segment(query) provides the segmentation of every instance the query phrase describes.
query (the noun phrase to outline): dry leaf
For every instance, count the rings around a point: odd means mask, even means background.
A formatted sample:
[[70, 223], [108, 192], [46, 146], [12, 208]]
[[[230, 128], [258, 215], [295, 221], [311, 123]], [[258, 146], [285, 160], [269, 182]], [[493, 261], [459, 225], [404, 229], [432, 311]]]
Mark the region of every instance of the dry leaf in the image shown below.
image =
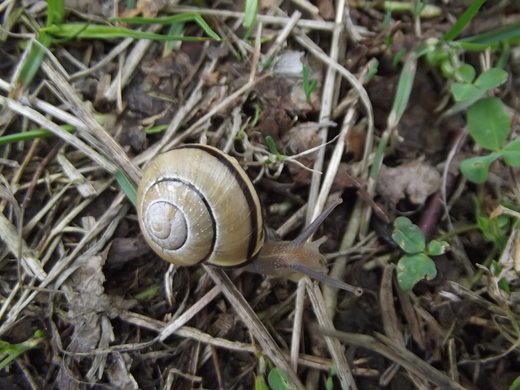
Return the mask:
[[395, 206], [401, 199], [408, 198], [412, 203], [422, 205], [430, 195], [434, 193], [440, 189], [442, 180], [441, 176], [437, 169], [419, 159], [393, 168], [390, 168], [383, 165], [381, 168], [377, 185], [377, 192], [390, 203]]

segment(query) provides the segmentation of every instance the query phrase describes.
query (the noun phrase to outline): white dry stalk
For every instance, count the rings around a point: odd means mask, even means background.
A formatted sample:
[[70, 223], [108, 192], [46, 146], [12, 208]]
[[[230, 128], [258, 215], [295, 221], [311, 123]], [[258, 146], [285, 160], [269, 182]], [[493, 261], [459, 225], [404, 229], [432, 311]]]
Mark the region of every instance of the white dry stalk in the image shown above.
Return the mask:
[[49, 130], [70, 144], [83, 152], [89, 158], [109, 172], [114, 173], [117, 169], [114, 165], [100, 155], [89, 146], [75, 136], [69, 133], [51, 121], [35, 110], [20, 103], [14, 100], [0, 96], [0, 105], [4, 106], [17, 113], [28, 118], [32, 121]]
[[316, 18], [320, 20], [322, 20], [320, 16], [319, 9], [319, 8], [314, 5], [307, 0], [292, 0], [290, 1], [305, 10]]
[[351, 130], [355, 123], [356, 113], [357, 112], [355, 108], [350, 108], [347, 112], [344, 118], [338, 141], [336, 143], [323, 180], [315, 206], [319, 210], [323, 210], [330, 191], [337, 173], [337, 171], [345, 150], [345, 144], [348, 133]]
[[249, 304], [228, 277], [222, 270], [213, 268], [204, 264], [204, 268], [217, 285], [221, 287], [224, 294], [229, 302], [235, 309], [239, 317], [246, 325], [254, 337], [260, 344], [265, 354], [270, 358], [274, 365], [282, 370], [287, 376], [291, 384], [291, 388], [298, 387], [303, 388], [303, 385], [296, 373], [291, 367], [282, 352], [265, 326], [259, 319]]
[[[57, 48], [57, 54], [61, 57], [62, 57], [77, 68], [83, 70], [81, 71], [86, 71], [88, 68], [84, 63], [79, 60], [62, 47], [61, 46]], [[68, 78], [69, 78], [70, 81], [70, 75]]]
[[295, 308], [293, 324], [293, 330], [291, 342], [291, 348], [290, 363], [293, 370], [297, 372], [298, 368], [299, 348], [302, 333], [303, 317], [304, 307], [305, 289], [306, 281], [303, 277], [298, 283], [297, 294], [295, 302]]
[[[356, 389], [356, 385], [347, 362], [343, 355], [343, 351], [339, 342], [331, 342], [327, 338], [327, 344], [332, 357], [338, 369], [338, 373], [342, 370], [342, 375], [339, 377], [343, 388], [347, 388]], [[329, 120], [332, 110], [334, 87], [336, 83], [336, 73], [332, 66], [328, 66], [326, 76], [322, 89], [323, 93], [322, 98], [322, 106], [320, 112], [319, 122]], [[331, 44], [331, 50], [330, 57], [331, 61], [336, 62], [339, 51], [339, 42], [343, 29], [342, 20], [344, 15], [343, 10], [345, 6], [345, 0], [340, 0], [337, 5], [337, 11]], [[313, 304], [313, 308], [320, 323], [326, 322], [330, 322], [332, 329], [332, 322], [325, 309], [325, 305], [319, 289], [310, 297]], [[317, 200], [320, 182], [320, 176], [313, 173], [310, 190], [309, 199], [309, 205], [315, 205]], [[310, 206], [307, 213], [306, 225], [309, 225], [317, 216], [320, 211], [317, 205], [313, 210]], [[315, 162], [314, 167], [317, 171], [322, 171], [324, 159], [325, 150], [321, 149]], [[321, 140], [327, 140], [328, 129], [324, 127], [319, 133]], [[299, 347], [299, 342], [293, 335], [292, 344], [296, 343]], [[304, 289], [304, 283], [298, 283], [298, 289]], [[297, 354], [297, 347], [293, 347], [292, 354]], [[301, 322], [297, 324], [295, 319], [294, 327], [301, 327]], [[309, 277], [304, 277], [303, 279], [310, 282]], [[297, 311], [302, 309], [295, 308]]]
[[75, 186], [80, 194], [84, 198], [88, 198], [92, 197], [96, 195], [96, 191], [94, 187], [90, 183], [79, 171], [69, 160], [61, 151], [57, 156], [57, 160], [61, 167], [63, 172], [70, 180], [71, 184]]
[[[329, 121], [331, 115], [333, 103], [333, 99], [337, 77], [335, 68], [328, 66], [324, 81], [322, 88], [321, 108], [318, 122]], [[341, 36], [343, 32], [343, 18], [344, 14], [342, 10], [345, 6], [345, 1], [341, 0], [337, 3], [336, 10], [337, 8], [335, 23], [331, 40], [329, 55], [332, 61], [337, 61], [339, 50], [339, 44]], [[306, 221], [307, 226], [320, 214], [323, 205], [317, 205], [318, 194], [320, 186], [321, 176], [317, 174], [313, 174], [311, 180], [308, 202], [312, 207], [308, 209]], [[325, 150], [321, 149], [318, 153], [313, 168], [321, 173], [324, 162], [325, 154]], [[320, 129], [319, 138], [324, 141], [327, 139], [328, 131], [328, 127]]]
[[[76, 117], [44, 101], [34, 97], [31, 101], [31, 105], [35, 108], [66, 123], [74, 126], [81, 129], [85, 129], [86, 127], [82, 121]], [[10, 93], [12, 89], [9, 83], [5, 82], [4, 80], [0, 79], [0, 90]]]
[[277, 37], [273, 45], [269, 48], [268, 52], [263, 56], [267, 59], [272, 58], [277, 53], [281, 46], [287, 42], [287, 38], [292, 32], [297, 23], [300, 19], [302, 15], [299, 11], [294, 11], [292, 15], [283, 29], [279, 32]]
[[247, 92], [254, 87], [254, 86], [270, 76], [272, 75], [269, 73], [267, 73], [255, 80], [247, 83], [219, 103], [214, 106], [210, 111], [198, 120], [191, 126], [181, 134], [179, 135], [164, 148], [162, 149], [166, 150], [170, 149], [178, 145], [187, 138], [194, 135], [198, 134], [201, 126], [209, 121], [213, 115], [227, 107], [235, 101], [239, 97]]
[[[233, 351], [251, 353], [255, 355], [259, 355], [263, 352], [258, 346], [236, 341], [232, 341], [218, 337], [214, 337], [195, 328], [184, 326], [174, 332], [175, 336], [192, 339], [198, 342]], [[120, 319], [138, 327], [154, 331], [158, 333], [167, 325], [163, 322], [137, 313], [123, 310], [119, 315]], [[318, 369], [324, 371], [329, 371], [332, 364], [331, 359], [319, 357], [313, 355], [299, 354], [299, 364], [308, 367]], [[112, 350], [109, 348], [96, 351], [98, 353], [107, 353]], [[283, 351], [286, 356], [289, 356], [287, 352]]]
[[[240, 18], [244, 18], [244, 13], [240, 12], [200, 8], [196, 7], [182, 6], [177, 7], [170, 7], [167, 11], [174, 13], [195, 12], [204, 15], [210, 15], [226, 17]], [[309, 30], [324, 31], [332, 31], [334, 28], [334, 22], [304, 19], [300, 19], [297, 24], [298, 27]], [[286, 17], [257, 14], [256, 21], [266, 24], [286, 26], [289, 18]], [[361, 27], [357, 27], [364, 36], [367, 30]]]
[[[115, 161], [118, 165], [128, 176], [134, 183], [138, 183], [140, 179], [140, 172], [136, 166], [131, 162], [120, 144], [115, 141], [108, 131], [101, 126], [93, 114], [91, 109], [85, 102], [81, 100], [72, 87], [59, 72], [56, 72], [45, 60], [42, 64], [42, 68], [59, 90], [66, 101], [70, 104], [74, 112], [79, 116], [86, 126], [86, 131], [80, 132], [80, 135], [90, 135], [103, 144], [103, 149], [110, 159]], [[54, 58], [49, 53], [49, 57]]]
[[[85, 256], [91, 256], [94, 254], [87, 251], [84, 255], [79, 256], [80, 253], [90, 241], [99, 235], [105, 228], [109, 234], [106, 234], [104, 240], [98, 240], [95, 247], [96, 253], [100, 251], [107, 241], [112, 235], [121, 219], [125, 216], [128, 210], [128, 206], [120, 206], [125, 199], [124, 195], [119, 194], [114, 200], [109, 208], [105, 213], [98, 221], [91, 231], [85, 235], [70, 254], [56, 263], [39, 286], [41, 288], [47, 287], [59, 277], [62, 277], [61, 281], [57, 284], [57, 288], [65, 279], [64, 274], [70, 275], [70, 271], [76, 268], [71, 264], [77, 259], [81, 260]], [[30, 304], [40, 291], [34, 291], [26, 298], [27, 294], [22, 295], [18, 302], [9, 312], [7, 318], [0, 327], [0, 335], [4, 334], [12, 325], [16, 320], [23, 309]]]
[[[104, 354], [95, 355], [90, 368], [86, 375], [87, 380], [91, 383], [96, 383], [96, 377], [98, 381], [103, 377], [107, 360], [110, 355]], [[98, 345], [101, 348], [105, 348], [109, 346], [115, 339], [111, 322], [107, 315], [101, 315], [99, 320], [101, 327], [101, 336]], [[97, 371], [97, 377], [95, 376]]]
[[[124, 88], [129, 82], [136, 69], [138, 68], [144, 56], [148, 51], [154, 40], [142, 39], [138, 40], [138, 41], [125, 59], [125, 62], [121, 72], [120, 80], [114, 80], [106, 92], [104, 97], [111, 102], [115, 101], [117, 97], [120, 93], [122, 88]], [[159, 31], [163, 26], [159, 24], [154, 24], [149, 26], [146, 32], [155, 33]]]
[[225, 153], [229, 153], [233, 145], [234, 139], [240, 130], [242, 126], [242, 116], [241, 118], [242, 106], [238, 105], [232, 110], [232, 123], [231, 132], [229, 133], [229, 137], [223, 149], [222, 149]]
[[100, 61], [93, 66], [84, 70], [75, 73], [69, 76], [68, 81], [70, 82], [87, 76], [101, 69], [107, 65], [115, 58], [127, 49], [135, 40], [131, 38], [126, 38], [116, 46]]
[[366, 156], [371, 153], [374, 128], [374, 119], [372, 106], [368, 94], [362, 84], [354, 75], [323, 52], [319, 46], [318, 46], [306, 36], [298, 34], [294, 38], [315, 56], [319, 60], [333, 68], [349, 82], [353, 89], [354, 89], [358, 92], [361, 101], [367, 112], [368, 126], [364, 154], [364, 164], [363, 169], [364, 175], [368, 175], [368, 159]]
[[29, 222], [27, 222], [23, 228], [22, 234], [25, 238], [32, 230], [51, 209], [54, 205], [55, 206], [69, 188], [71, 184], [70, 182], [64, 186], [60, 191], [52, 196], [48, 201]]
[[[62, 218], [51, 230], [45, 241], [41, 246], [40, 251], [43, 251], [56, 235], [63, 233], [62, 232], [74, 219], [78, 215], [89, 205], [93, 202], [94, 198], [89, 198], [84, 200], [66, 215], [61, 217]], [[99, 195], [105, 191], [112, 183], [113, 179], [104, 180], [96, 183], [97, 188], [96, 189], [97, 194]]]
[[162, 342], [183, 326], [202, 310], [203, 308], [211, 302], [218, 296], [221, 294], [221, 289], [217, 284], [207, 293], [202, 297], [193, 305], [180, 316], [176, 319], [165, 326], [157, 337], [156, 339]]
[[[335, 366], [337, 371], [337, 376], [341, 384], [341, 388], [355, 390], [357, 389], [353, 376], [344, 351], [345, 347], [340, 342], [337, 338], [325, 337], [325, 340], [332, 357]], [[309, 283], [307, 286], [307, 291], [315, 311], [316, 317], [321, 328], [329, 330], [333, 330], [335, 329], [331, 318], [325, 310], [325, 304], [320, 290], [317, 284], [313, 283]], [[306, 279], [310, 281], [306, 276]]]
[[257, 27], [255, 36], [254, 47], [253, 55], [251, 61], [251, 69], [249, 78], [249, 82], [253, 81], [256, 75], [257, 71], [257, 64], [259, 63], [261, 54], [262, 33], [263, 29], [263, 25], [260, 21], [258, 24], [257, 22]]
[[27, 274], [32, 277], [36, 277], [39, 281], [44, 280], [47, 275], [44, 270], [41, 261], [39, 260], [34, 252], [21, 237], [14, 225], [7, 219], [3, 213], [0, 213], [0, 237], [1, 239], [9, 249], [12, 254], [19, 260], [22, 267]]

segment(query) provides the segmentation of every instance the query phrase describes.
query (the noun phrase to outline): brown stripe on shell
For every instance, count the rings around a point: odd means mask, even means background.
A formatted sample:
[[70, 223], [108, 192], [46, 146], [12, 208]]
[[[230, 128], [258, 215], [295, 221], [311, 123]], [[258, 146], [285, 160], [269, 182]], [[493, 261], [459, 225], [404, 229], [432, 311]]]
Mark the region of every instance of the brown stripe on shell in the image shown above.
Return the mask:
[[203, 150], [214, 157], [222, 163], [234, 177], [242, 191], [250, 212], [250, 226], [251, 236], [249, 241], [246, 261], [248, 262], [256, 255], [255, 251], [258, 241], [263, 238], [263, 228], [258, 229], [259, 217], [257, 210], [257, 206], [254, 200], [246, 181], [248, 177], [245, 178], [238, 172], [233, 164], [225, 154], [217, 149], [198, 144], [189, 144], [180, 146], [174, 149], [198, 149]]

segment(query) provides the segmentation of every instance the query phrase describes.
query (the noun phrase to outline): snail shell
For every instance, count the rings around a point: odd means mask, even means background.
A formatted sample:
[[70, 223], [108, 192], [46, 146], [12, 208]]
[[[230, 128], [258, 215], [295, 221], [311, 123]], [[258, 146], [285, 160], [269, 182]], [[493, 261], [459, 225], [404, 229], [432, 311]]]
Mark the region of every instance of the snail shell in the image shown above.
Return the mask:
[[176, 265], [189, 266], [205, 262], [216, 266], [233, 267], [244, 265], [255, 257], [264, 243], [264, 237], [262, 213], [259, 199], [253, 186], [247, 175], [235, 159], [212, 147], [203, 145], [185, 145], [160, 155], [145, 170], [137, 192], [137, 212], [141, 230], [147, 242], [160, 257]]

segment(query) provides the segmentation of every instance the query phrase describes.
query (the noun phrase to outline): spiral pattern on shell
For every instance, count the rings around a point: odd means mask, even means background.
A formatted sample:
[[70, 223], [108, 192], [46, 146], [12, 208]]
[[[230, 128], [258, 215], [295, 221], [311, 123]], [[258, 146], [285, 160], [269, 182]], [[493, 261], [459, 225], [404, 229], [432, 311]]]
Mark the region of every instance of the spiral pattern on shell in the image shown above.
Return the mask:
[[259, 251], [264, 241], [263, 223], [260, 202], [253, 185], [237, 160], [210, 146], [192, 144], [182, 146], [160, 155], [145, 169], [137, 194], [137, 210], [140, 227], [147, 242], [160, 257], [177, 265], [188, 266], [206, 262], [215, 266], [231, 267], [243, 264], [254, 258]]

